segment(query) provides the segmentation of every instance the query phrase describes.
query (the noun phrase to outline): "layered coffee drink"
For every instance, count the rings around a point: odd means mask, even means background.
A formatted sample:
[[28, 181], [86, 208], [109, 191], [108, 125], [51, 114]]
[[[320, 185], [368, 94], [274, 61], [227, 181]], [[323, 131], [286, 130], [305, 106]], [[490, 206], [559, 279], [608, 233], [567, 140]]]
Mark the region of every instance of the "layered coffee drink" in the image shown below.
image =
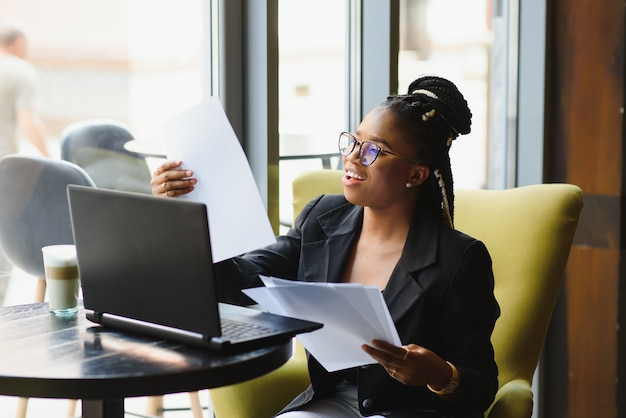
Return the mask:
[[54, 313], [58, 315], [70, 315], [76, 313], [78, 309], [78, 305], [80, 289], [79, 273], [77, 263], [75, 245], [52, 245], [42, 248], [45, 269], [46, 287], [50, 309]]

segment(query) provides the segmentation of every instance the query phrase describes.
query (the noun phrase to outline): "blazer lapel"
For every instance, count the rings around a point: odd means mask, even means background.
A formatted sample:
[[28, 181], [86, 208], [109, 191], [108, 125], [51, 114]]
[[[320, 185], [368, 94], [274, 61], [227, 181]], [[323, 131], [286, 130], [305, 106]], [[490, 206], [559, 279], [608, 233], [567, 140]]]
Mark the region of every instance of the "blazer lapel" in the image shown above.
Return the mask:
[[342, 275], [352, 246], [362, 224], [363, 208], [347, 204], [323, 214], [317, 217], [321, 233], [318, 239], [304, 243], [301, 257], [301, 262], [304, 268], [304, 280], [313, 281], [340, 282]]
[[436, 262], [439, 234], [440, 222], [424, 213], [415, 216], [410, 228], [400, 261], [396, 266], [383, 293], [393, 319], [395, 323], [413, 307], [425, 290], [419, 282], [419, 277], [416, 273], [420, 270]]

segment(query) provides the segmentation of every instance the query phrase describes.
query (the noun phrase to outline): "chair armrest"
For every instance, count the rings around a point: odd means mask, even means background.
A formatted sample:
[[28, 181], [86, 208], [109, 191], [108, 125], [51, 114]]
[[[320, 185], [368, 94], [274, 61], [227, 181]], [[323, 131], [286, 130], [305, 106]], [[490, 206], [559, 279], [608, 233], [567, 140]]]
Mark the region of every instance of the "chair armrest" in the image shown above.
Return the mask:
[[217, 418], [240, 417], [272, 417], [277, 413], [294, 398], [310, 385], [306, 356], [303, 348], [297, 342], [294, 356], [278, 369], [255, 379], [229, 386], [211, 389], [209, 391], [214, 413]]
[[523, 380], [513, 380], [503, 385], [497, 392], [494, 401], [491, 406], [487, 411], [485, 415], [486, 418], [530, 418], [532, 414], [533, 404], [533, 395], [529, 381]]

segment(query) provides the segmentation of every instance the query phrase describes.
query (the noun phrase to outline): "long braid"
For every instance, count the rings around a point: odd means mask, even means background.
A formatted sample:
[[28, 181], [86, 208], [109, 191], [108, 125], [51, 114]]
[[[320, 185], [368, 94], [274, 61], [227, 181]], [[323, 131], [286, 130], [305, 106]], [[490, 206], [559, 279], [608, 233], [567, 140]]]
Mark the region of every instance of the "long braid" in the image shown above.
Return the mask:
[[440, 173], [440, 185], [443, 202], [444, 217], [450, 227], [454, 228], [454, 188], [453, 179], [449, 155], [447, 155], [447, 160], [440, 170], [436, 170]]
[[453, 221], [450, 206], [450, 199], [448, 199], [448, 195], [446, 190], [445, 183], [439, 169], [434, 170], [434, 174], [437, 179], [439, 187], [441, 191], [441, 201], [442, 213], [444, 218], [446, 222], [449, 226], [453, 227]]

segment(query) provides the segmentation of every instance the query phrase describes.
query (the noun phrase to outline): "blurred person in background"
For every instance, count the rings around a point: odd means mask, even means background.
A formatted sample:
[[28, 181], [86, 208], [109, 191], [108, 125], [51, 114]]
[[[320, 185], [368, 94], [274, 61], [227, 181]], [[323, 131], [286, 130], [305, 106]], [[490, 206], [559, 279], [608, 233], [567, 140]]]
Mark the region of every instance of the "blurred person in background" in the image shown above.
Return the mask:
[[[37, 73], [33, 65], [26, 61], [27, 47], [27, 38], [25, 32], [17, 21], [11, 20], [0, 21], [0, 158], [18, 152], [20, 140], [23, 136], [27, 138], [43, 156], [49, 157], [43, 126], [36, 108], [37, 103], [38, 81]], [[12, 268], [11, 264], [6, 259], [0, 248], [0, 306], [3, 301]]]
[[37, 73], [33, 65], [26, 61], [27, 47], [27, 37], [21, 26], [15, 21], [7, 20], [0, 23], [0, 157], [9, 154], [18, 152], [21, 135], [26, 137], [43, 156], [50, 156], [47, 146], [43, 126], [36, 108], [38, 97], [38, 80]]

